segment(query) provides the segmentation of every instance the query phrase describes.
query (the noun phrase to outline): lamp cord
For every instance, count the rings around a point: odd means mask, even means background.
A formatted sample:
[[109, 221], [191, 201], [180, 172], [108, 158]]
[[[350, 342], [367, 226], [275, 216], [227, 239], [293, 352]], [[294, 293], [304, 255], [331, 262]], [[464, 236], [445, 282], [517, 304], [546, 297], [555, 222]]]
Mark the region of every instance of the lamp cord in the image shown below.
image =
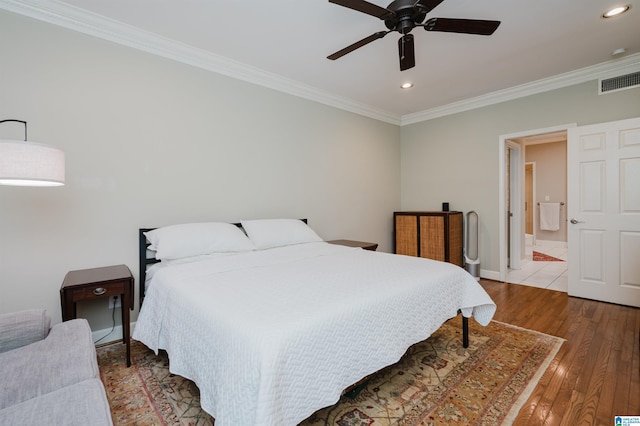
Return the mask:
[[105, 335], [99, 339], [94, 342], [94, 344], [96, 344], [103, 340], [108, 336], [112, 334], [115, 328], [115, 304], [114, 302], [114, 306], [112, 309], [112, 327], [110, 331]]

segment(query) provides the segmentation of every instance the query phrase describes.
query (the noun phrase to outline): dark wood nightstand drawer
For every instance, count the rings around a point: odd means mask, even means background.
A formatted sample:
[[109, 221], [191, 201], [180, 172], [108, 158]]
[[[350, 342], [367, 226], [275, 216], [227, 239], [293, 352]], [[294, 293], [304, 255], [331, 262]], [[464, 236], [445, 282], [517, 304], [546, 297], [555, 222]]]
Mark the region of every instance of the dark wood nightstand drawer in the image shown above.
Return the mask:
[[76, 288], [72, 289], [72, 300], [75, 302], [83, 300], [88, 300], [113, 296], [118, 296], [124, 293], [126, 284], [123, 280], [122, 282], [114, 282], [106, 284], [98, 284], [81, 288]]

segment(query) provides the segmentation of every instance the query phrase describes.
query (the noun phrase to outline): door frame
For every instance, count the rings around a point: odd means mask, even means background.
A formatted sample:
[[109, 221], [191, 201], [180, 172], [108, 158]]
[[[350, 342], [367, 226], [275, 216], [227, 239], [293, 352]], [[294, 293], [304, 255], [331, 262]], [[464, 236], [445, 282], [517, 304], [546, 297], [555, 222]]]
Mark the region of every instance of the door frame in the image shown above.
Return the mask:
[[[508, 176], [509, 184], [504, 192], [505, 196], [505, 207], [504, 211], [506, 224], [506, 235], [505, 235], [507, 262], [507, 267], [511, 269], [520, 269], [520, 262], [523, 257], [523, 249], [524, 243], [523, 239], [524, 231], [524, 163], [525, 153], [523, 144], [511, 140], [507, 140], [506, 149], [509, 150], [508, 168], [505, 172]], [[508, 197], [509, 203], [510, 218], [508, 215], [506, 203]]]
[[[517, 186], [511, 185], [511, 199], [517, 198], [519, 204], [517, 209], [512, 209], [513, 215], [511, 224], [513, 229], [518, 230], [518, 237], [524, 228], [524, 162], [524, 146], [514, 141], [514, 139], [554, 132], [566, 131], [570, 128], [578, 127], [576, 123], [570, 123], [561, 125], [507, 134], [499, 136], [499, 204], [498, 208], [499, 220], [499, 281], [506, 281], [508, 260], [508, 256], [519, 260], [523, 258], [524, 250], [524, 240], [519, 237], [519, 244], [514, 247], [515, 240], [511, 239], [511, 253], [507, 253], [508, 241], [508, 224], [506, 208], [508, 170], [506, 166], [506, 150], [519, 145], [519, 150], [522, 154], [519, 159], [521, 164], [517, 171], [518, 177]], [[511, 266], [515, 266], [513, 260]]]
[[[536, 162], [525, 162], [525, 170], [527, 166], [531, 166], [532, 172], [532, 181], [531, 185], [532, 197], [531, 204], [530, 208], [532, 212], [532, 231], [533, 245], [535, 245], [536, 237], [537, 222], [535, 213], [536, 211], [537, 200], [536, 195]], [[525, 191], [525, 202], [526, 200], [526, 189]], [[526, 219], [526, 208], [525, 210], [525, 221]], [[526, 178], [525, 180], [525, 187], [526, 185]], [[526, 225], [525, 227], [525, 234], [526, 232]]]

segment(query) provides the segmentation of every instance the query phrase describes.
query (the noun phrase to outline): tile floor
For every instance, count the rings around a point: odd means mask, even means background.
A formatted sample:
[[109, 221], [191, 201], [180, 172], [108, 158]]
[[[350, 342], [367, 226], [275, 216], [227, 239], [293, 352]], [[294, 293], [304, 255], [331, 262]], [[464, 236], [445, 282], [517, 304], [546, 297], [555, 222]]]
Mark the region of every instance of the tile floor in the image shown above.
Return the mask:
[[[507, 275], [507, 282], [532, 286], [566, 292], [568, 291], [567, 260], [567, 242], [537, 240], [535, 245], [532, 244], [532, 235], [526, 235], [525, 260], [521, 260], [521, 269], [515, 270], [508, 270]], [[534, 250], [566, 261], [563, 262], [532, 261], [532, 253]]]

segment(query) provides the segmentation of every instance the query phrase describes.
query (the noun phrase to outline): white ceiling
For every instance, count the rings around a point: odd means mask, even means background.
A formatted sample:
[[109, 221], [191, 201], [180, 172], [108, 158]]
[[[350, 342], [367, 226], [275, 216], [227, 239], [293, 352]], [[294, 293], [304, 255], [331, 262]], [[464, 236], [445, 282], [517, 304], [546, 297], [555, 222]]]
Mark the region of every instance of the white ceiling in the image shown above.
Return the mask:
[[[585, 70], [601, 71], [622, 64], [640, 65], [640, 0], [446, 0], [426, 16], [498, 20], [503, 22], [492, 36], [428, 32], [418, 27], [414, 28], [416, 67], [403, 72], [399, 70], [397, 48], [398, 33], [392, 33], [335, 61], [328, 60], [325, 56], [386, 27], [379, 19], [321, 0], [63, 0], [0, 0], [0, 8], [23, 14], [204, 67], [229, 75], [339, 106], [391, 122], [406, 123], [435, 111], [446, 111], [448, 107], [473, 100], [488, 103], [498, 94], [514, 92], [515, 88], [531, 87], [531, 81], [562, 82], [564, 73], [589, 74]], [[627, 3], [632, 8], [620, 17], [606, 20], [600, 17], [606, 8]], [[400, 90], [400, 84], [408, 80], [414, 83], [414, 89]], [[627, 53], [613, 57], [612, 51], [624, 47]], [[371, 0], [377, 5], [387, 7], [387, 0]]]

